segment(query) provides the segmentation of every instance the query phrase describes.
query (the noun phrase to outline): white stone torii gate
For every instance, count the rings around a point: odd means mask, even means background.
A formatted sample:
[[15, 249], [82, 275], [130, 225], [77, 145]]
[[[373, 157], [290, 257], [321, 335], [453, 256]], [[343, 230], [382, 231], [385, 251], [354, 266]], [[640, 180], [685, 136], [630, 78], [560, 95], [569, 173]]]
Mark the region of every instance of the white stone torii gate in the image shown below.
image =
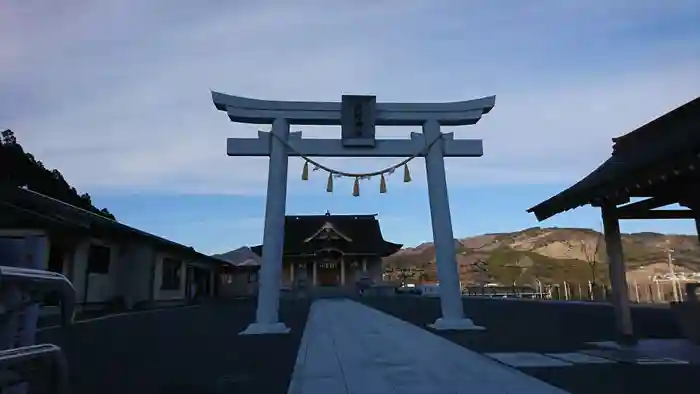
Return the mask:
[[[285, 324], [278, 319], [280, 280], [282, 264], [289, 156], [362, 157], [408, 157], [431, 147], [419, 156], [425, 156], [430, 209], [436, 255], [442, 316], [430, 327], [453, 330], [483, 329], [464, 316], [445, 174], [444, 157], [479, 157], [483, 155], [482, 140], [455, 140], [452, 133], [442, 134], [440, 126], [474, 125], [495, 106], [495, 96], [466, 101], [446, 103], [376, 103], [374, 96], [343, 96], [343, 102], [303, 102], [258, 100], [212, 92], [212, 98], [217, 110], [226, 111], [232, 122], [272, 125], [271, 132], [258, 132], [258, 138], [228, 138], [226, 153], [230, 156], [270, 156], [263, 242], [263, 261], [260, 269], [256, 321], [250, 324], [241, 334], [265, 334], [290, 332]], [[303, 125], [343, 125], [343, 139], [303, 139], [300, 131], [290, 133], [290, 124]], [[387, 126], [422, 126], [422, 133], [412, 133], [409, 140], [374, 140], [374, 125]]]

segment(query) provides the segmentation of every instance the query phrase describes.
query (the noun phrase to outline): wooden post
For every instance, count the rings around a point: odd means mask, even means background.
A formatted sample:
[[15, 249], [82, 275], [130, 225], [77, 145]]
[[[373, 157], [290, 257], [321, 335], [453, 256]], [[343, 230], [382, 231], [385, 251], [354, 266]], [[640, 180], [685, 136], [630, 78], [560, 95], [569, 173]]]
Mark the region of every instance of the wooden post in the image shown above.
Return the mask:
[[290, 285], [292, 285], [293, 287], [294, 282], [295, 268], [296, 262], [290, 262], [290, 270], [289, 274], [290, 278]]
[[678, 287], [677, 288], [677, 292], [679, 296], [679, 302], [684, 302], [685, 300], [685, 292], [681, 283], [680, 280], [676, 279], [674, 282], [674, 286]]
[[340, 260], [341, 276], [340, 280], [341, 284], [341, 286], [344, 286], [346, 282], [346, 270], [344, 258], [341, 258]]
[[699, 204], [689, 204], [689, 206], [693, 212], [694, 216], [695, 216], [694, 220], [696, 228], [696, 232], [698, 236], [699, 242], [700, 240], [700, 209], [698, 206]]
[[212, 297], [216, 296], [215, 289], [216, 285], [215, 280], [216, 282], [216, 273], [215, 269], [211, 269], [209, 273], [209, 279], [208, 277], [209, 285], [209, 296]]
[[618, 334], [618, 343], [625, 345], [637, 343], [633, 330], [629, 300], [627, 288], [626, 274], [619, 222], [615, 212], [616, 208], [614, 204], [606, 202], [601, 208], [609, 269], [609, 273], [611, 281], [612, 300], [615, 310], [615, 317]]

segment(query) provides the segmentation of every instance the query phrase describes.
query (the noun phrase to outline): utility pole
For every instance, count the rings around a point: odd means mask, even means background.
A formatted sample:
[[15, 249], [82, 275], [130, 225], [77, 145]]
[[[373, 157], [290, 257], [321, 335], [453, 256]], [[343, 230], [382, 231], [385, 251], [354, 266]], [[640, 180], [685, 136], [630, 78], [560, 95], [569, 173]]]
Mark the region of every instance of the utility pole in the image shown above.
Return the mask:
[[668, 261], [669, 271], [671, 278], [672, 283], [674, 300], [679, 303], [679, 294], [677, 286], [677, 279], [674, 270], [672, 253], [675, 251], [669, 247], [667, 250], [667, 255]]

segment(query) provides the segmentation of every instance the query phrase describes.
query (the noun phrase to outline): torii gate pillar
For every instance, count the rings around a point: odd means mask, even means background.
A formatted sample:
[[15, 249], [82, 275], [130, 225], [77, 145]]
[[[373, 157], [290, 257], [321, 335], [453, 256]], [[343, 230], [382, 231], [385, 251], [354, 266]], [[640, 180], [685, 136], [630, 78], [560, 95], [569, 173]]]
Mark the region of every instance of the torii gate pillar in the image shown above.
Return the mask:
[[290, 331], [284, 323], [278, 321], [280, 282], [282, 271], [282, 263], [284, 244], [284, 233], [286, 205], [288, 165], [287, 141], [289, 137], [289, 124], [285, 118], [277, 118], [272, 123], [271, 133], [275, 137], [270, 139], [269, 165], [263, 240], [263, 261], [259, 272], [258, 305], [256, 312], [256, 320], [243, 332], [251, 334], [278, 333], [286, 333]]
[[[442, 315], [431, 327], [440, 330], [464, 330], [483, 329], [464, 316], [447, 190], [444, 157], [478, 157], [483, 155], [482, 140], [455, 140], [451, 133], [443, 134], [440, 129], [441, 125], [454, 126], [474, 124], [495, 105], [495, 97], [449, 103], [376, 103], [374, 96], [344, 96], [342, 104], [338, 102], [287, 102], [255, 100], [212, 92], [213, 100], [217, 109], [227, 112], [231, 121], [258, 124], [272, 124], [272, 133], [260, 132], [258, 138], [228, 138], [228, 156], [269, 156], [270, 160], [263, 246], [263, 261], [260, 270], [256, 321], [240, 334], [259, 334], [286, 333], [290, 331], [278, 318], [280, 282], [281, 278], [289, 156], [364, 157], [405, 157], [417, 154], [425, 157], [432, 226], [436, 251]], [[343, 125], [343, 139], [301, 139], [301, 132], [289, 133], [289, 124], [308, 125]], [[389, 126], [421, 126], [423, 133], [411, 133], [411, 140], [374, 140], [374, 125]]]
[[[425, 158], [431, 220], [436, 257], [442, 315], [431, 327], [437, 329], [473, 329], [477, 328], [470, 319], [464, 317], [459, 273], [456, 261], [456, 253], [448, 194], [444, 161], [443, 144], [439, 142], [431, 146]], [[435, 120], [428, 120], [423, 125], [423, 134], [428, 141], [441, 137], [440, 124]]]

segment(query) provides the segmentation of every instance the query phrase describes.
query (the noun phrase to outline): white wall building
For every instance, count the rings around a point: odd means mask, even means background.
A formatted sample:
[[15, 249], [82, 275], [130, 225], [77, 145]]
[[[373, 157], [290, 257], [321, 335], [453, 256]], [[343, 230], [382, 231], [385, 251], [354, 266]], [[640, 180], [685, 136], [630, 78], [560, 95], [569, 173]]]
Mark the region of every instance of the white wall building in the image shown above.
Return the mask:
[[217, 277], [225, 262], [198, 252], [191, 248], [136, 229], [32, 191], [24, 189], [3, 187], [0, 191], [0, 265], [31, 267], [63, 273], [74, 284], [77, 304], [84, 308], [112, 305], [130, 309], [135, 307], [187, 302], [195, 296], [213, 296], [217, 287]]

